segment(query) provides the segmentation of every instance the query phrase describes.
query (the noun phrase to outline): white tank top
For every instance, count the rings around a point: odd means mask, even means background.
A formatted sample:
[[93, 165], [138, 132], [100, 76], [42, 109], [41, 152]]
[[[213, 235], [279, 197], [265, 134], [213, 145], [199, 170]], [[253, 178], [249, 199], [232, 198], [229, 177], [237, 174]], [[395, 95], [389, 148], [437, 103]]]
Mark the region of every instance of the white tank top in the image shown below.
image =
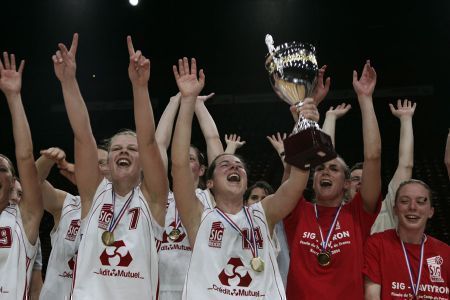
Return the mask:
[[75, 261], [75, 255], [78, 249], [79, 241], [79, 233], [81, 222], [81, 204], [79, 196], [74, 196], [67, 193], [66, 197], [64, 201], [60, 219], [58, 227], [53, 229], [50, 234], [52, 249], [48, 262], [45, 280], [40, 295], [40, 300], [54, 300], [69, 299], [71, 294], [73, 272]]
[[156, 299], [157, 295], [158, 270], [155, 235], [153, 230], [157, 230], [157, 234], [161, 235], [162, 229], [154, 220], [139, 187], [137, 187], [122, 199], [116, 194], [116, 206], [113, 213], [117, 216], [127, 199], [131, 196], [131, 202], [124, 212], [123, 216], [114, 231], [114, 242], [112, 246], [105, 246], [102, 241], [102, 233], [107, 230], [112, 217], [113, 210], [112, 183], [105, 179], [100, 184], [95, 195], [88, 216], [82, 220], [81, 231], [81, 240], [78, 252], [74, 278], [74, 287], [73, 296], [74, 300], [91, 299], [131, 299], [135, 300], [144, 299]]
[[[191, 249], [185, 228], [182, 226], [175, 203], [172, 191], [170, 192], [168, 198], [168, 207], [165, 220], [165, 230], [162, 237], [162, 242], [158, 251], [160, 284], [160, 291], [182, 291], [191, 255]], [[213, 208], [208, 190], [196, 189], [197, 198], [201, 201], [206, 210], [208, 207], [209, 209]], [[178, 220], [178, 229], [180, 233], [178, 238], [174, 240], [170, 238], [170, 234], [177, 226], [177, 218]]]
[[[260, 203], [255, 203], [248, 209], [255, 233], [259, 257], [266, 263], [263, 272], [254, 271], [249, 264], [253, 256], [248, 242], [218, 213], [217, 209], [206, 209], [203, 213], [187, 275], [183, 292], [183, 299], [207, 300], [216, 299], [286, 299], [285, 292], [279, 272], [275, 254], [263, 209]], [[226, 214], [244, 233], [250, 239], [250, 226], [245, 213], [243, 209], [235, 215]]]
[[32, 269], [32, 264], [35, 258], [37, 245], [31, 245], [25, 233], [19, 207], [15, 204], [10, 204], [0, 213], [0, 299], [5, 300], [9, 300], [26, 299], [28, 293], [29, 285]]

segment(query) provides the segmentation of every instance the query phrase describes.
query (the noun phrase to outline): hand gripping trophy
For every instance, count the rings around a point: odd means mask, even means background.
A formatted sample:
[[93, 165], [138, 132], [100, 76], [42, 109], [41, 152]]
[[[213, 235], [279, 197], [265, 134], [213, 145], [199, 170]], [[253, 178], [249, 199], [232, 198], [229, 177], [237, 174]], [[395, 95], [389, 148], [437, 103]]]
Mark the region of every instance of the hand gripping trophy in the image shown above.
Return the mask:
[[[305, 97], [310, 96], [315, 88], [318, 71], [318, 67], [315, 55], [315, 46], [308, 44], [295, 42], [285, 43], [276, 47], [273, 46], [274, 41], [271, 35], [267, 34], [265, 40], [267, 46], [269, 51], [266, 58], [265, 66], [269, 74], [270, 81], [274, 90], [279, 97], [290, 105], [302, 106]], [[290, 164], [303, 169], [308, 169], [315, 166], [332, 159], [337, 156], [332, 144], [331, 138], [321, 130], [316, 122], [300, 116], [291, 135], [284, 140], [285, 156], [285, 161]]]

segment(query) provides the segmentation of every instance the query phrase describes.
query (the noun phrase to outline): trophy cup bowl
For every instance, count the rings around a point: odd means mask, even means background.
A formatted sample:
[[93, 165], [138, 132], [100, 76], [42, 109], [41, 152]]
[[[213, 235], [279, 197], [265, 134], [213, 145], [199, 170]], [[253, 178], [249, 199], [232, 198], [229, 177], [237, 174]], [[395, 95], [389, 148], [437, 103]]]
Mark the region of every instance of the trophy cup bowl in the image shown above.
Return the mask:
[[[274, 48], [272, 36], [266, 34], [266, 42], [269, 52], [266, 57], [265, 67], [269, 74], [269, 78], [272, 86], [277, 95], [283, 100], [291, 105], [301, 106], [304, 99], [312, 94], [316, 84], [318, 71], [318, 67], [315, 52], [315, 48], [312, 44], [294, 42], [284, 43]], [[330, 136], [319, 129], [318, 123], [300, 116], [291, 135], [284, 140], [285, 155], [285, 161], [292, 165], [302, 169], [308, 169], [337, 157]]]

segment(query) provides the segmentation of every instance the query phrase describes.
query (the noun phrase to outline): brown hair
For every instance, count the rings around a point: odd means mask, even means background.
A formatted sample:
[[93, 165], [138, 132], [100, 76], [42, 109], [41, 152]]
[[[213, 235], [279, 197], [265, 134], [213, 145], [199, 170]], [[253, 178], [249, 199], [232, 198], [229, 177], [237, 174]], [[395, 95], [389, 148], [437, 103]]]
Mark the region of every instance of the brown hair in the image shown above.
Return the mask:
[[428, 192], [429, 196], [428, 200], [429, 200], [431, 207], [432, 205], [432, 193], [433, 193], [429, 185], [422, 181], [417, 179], [408, 179], [410, 180], [403, 181], [399, 186], [397, 189], [395, 196], [395, 201], [396, 203], [399, 196], [399, 191], [405, 186], [411, 184], [418, 184], [424, 187]]
[[230, 155], [236, 157], [240, 160], [243, 165], [246, 172], [247, 174], [248, 172], [247, 167], [245, 162], [242, 157], [238, 156], [240, 155], [225, 153], [221, 153], [223, 154], [220, 154], [215, 158], [214, 159], [209, 166], [206, 173], [206, 180], [208, 180], [212, 179], [214, 172], [214, 171], [216, 167], [216, 163], [217, 159], [225, 155]]
[[8, 157], [2, 154], [0, 154], [0, 157], [5, 159], [7, 162], [9, 166], [9, 169], [12, 174], [12, 175], [15, 179], [17, 177], [16, 173], [17, 174], [15, 170], [14, 166], [11, 161]]

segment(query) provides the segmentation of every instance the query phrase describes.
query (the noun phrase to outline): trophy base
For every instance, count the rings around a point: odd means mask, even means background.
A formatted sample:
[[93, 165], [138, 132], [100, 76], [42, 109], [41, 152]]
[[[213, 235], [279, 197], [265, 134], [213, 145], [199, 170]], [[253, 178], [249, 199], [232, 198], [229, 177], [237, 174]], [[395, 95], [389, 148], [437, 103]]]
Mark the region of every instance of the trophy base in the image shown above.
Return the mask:
[[315, 127], [310, 127], [289, 137], [284, 140], [285, 155], [285, 161], [290, 164], [301, 169], [307, 170], [311, 167], [313, 167], [337, 157], [337, 155], [332, 144], [330, 136]]

